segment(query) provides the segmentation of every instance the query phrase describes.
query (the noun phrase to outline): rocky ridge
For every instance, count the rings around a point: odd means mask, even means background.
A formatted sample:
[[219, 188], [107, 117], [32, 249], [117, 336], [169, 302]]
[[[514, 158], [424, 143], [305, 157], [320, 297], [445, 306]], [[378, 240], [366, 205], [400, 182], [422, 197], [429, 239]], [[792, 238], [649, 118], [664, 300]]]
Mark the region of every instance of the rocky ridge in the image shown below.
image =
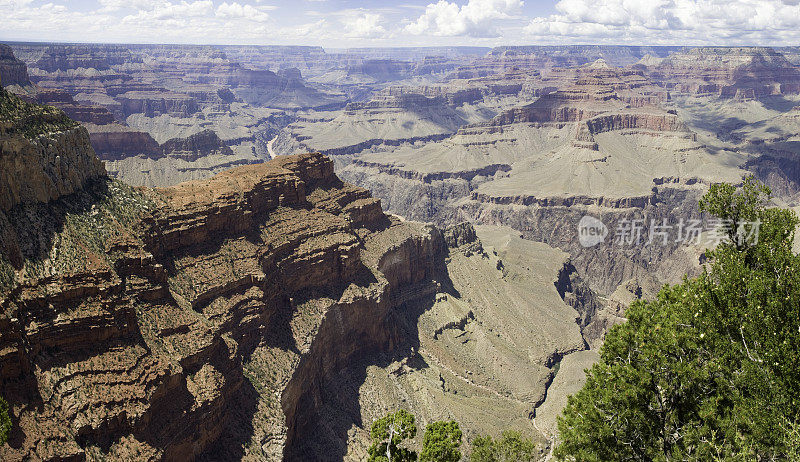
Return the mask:
[[105, 171], [91, 149], [87, 132], [57, 109], [28, 103], [0, 88], [0, 136], [2, 143], [0, 162], [0, 211], [7, 211], [22, 203], [54, 200], [82, 189], [88, 181], [104, 175]]
[[[191, 183], [125, 198], [144, 205], [130, 227], [118, 227], [102, 240], [102, 248], [77, 255], [69, 270], [61, 272], [59, 258], [48, 251], [44, 274], [32, 274], [35, 257], [23, 249], [24, 260], [16, 281], [3, 290], [4, 329], [2, 343], [3, 394], [16, 403], [14, 413], [18, 432], [2, 451], [4, 460], [23, 458], [95, 458], [102, 452], [114, 458], [137, 457], [182, 460], [212, 453], [229, 437], [249, 444], [241, 424], [233, 421], [259, 401], [252, 386], [269, 387], [284, 397], [276, 402], [266, 392], [261, 403], [264, 422], [258, 426], [258, 444], [247, 450], [273, 457], [292, 447], [317, 375], [326, 373], [310, 366], [329, 356], [329, 367], [346, 360], [355, 348], [323, 346], [330, 321], [354, 330], [351, 335], [337, 338], [359, 338], [359, 329], [371, 329], [376, 348], [387, 347], [392, 335], [383, 324], [393, 292], [406, 287], [432, 285], [433, 270], [408, 272], [408, 261], [435, 262], [443, 244], [436, 230], [390, 221], [366, 191], [341, 184], [333, 175], [332, 164], [321, 156], [301, 156], [220, 174], [208, 183]], [[105, 183], [106, 187], [61, 197], [48, 208], [51, 213], [70, 208], [73, 201], [98, 199], [91, 207], [102, 220], [112, 214], [103, 201], [117, 202], [120, 185]], [[18, 219], [19, 206], [11, 209], [3, 231], [25, 238], [23, 232], [46, 232], [47, 224]], [[245, 356], [253, 373], [255, 357], [278, 356], [268, 363], [272, 374], [245, 380], [242, 362]], [[381, 238], [388, 245], [370, 258], [360, 249]], [[57, 239], [64, 246], [73, 229], [67, 225]], [[371, 273], [378, 281], [360, 286], [357, 281]], [[283, 342], [296, 335], [297, 349]], [[356, 317], [342, 325], [342, 315]]]
[[[470, 224], [442, 232], [438, 228], [385, 215], [369, 191], [343, 183], [334, 174], [332, 161], [319, 154], [285, 156], [263, 164], [237, 167], [207, 179], [156, 189], [135, 189], [105, 176], [83, 129], [72, 123], [71, 128], [81, 143], [61, 152], [62, 132], [50, 130], [28, 139], [9, 130], [2, 132], [4, 159], [11, 149], [42, 169], [41, 175], [29, 169], [3, 178], [3, 190], [23, 191], [2, 206], [0, 231], [4, 241], [18, 244], [0, 249], [0, 392], [11, 404], [14, 425], [8, 444], [0, 448], [2, 460], [216, 460], [223, 458], [334, 460], [363, 454], [368, 422], [386, 408], [412, 404], [392, 394], [378, 402], [357, 397], [360, 384], [371, 387], [371, 371], [401, 361], [415, 368], [416, 351], [445, 377], [442, 392], [460, 401], [458, 414], [469, 432], [487, 431], [487, 420], [476, 419], [487, 397], [500, 405], [492, 423], [513, 415], [522, 430], [538, 439], [543, 454], [547, 442], [530, 419], [535, 408], [543, 404], [558, 357], [587, 348], [572, 308], [557, 291], [558, 252], [538, 244], [527, 253], [487, 254]], [[494, 330], [502, 335], [488, 343], [507, 366], [529, 371], [538, 378], [526, 386], [489, 368], [472, 343], [456, 340], [463, 316], [475, 323], [494, 322], [475, 331], [482, 338]], [[413, 396], [414, 409], [425, 422], [440, 417], [444, 408], [424, 405], [427, 394], [399, 384], [396, 392]], [[480, 270], [506, 289], [486, 294], [493, 309], [472, 302], [485, 288], [471, 286], [471, 271]], [[517, 308], [531, 286], [520, 280], [536, 282], [546, 293], [526, 315]], [[214, 140], [208, 135], [166, 143], [174, 152], [188, 152]], [[48, 176], [59, 188], [31, 193], [13, 183]], [[515, 318], [555, 325], [537, 334], [543, 341], [530, 340]], [[61, 170], [46, 170], [54, 161], [36, 146], [46, 146], [45, 153], [64, 158]], [[466, 344], [471, 356], [461, 356], [457, 346]], [[494, 232], [485, 238], [500, 243], [503, 235]], [[519, 354], [505, 353], [515, 344]]]
[[741, 48], [737, 47], [727, 48], [706, 47], [693, 49], [672, 54], [662, 59], [651, 59], [639, 66], [644, 69], [650, 79], [670, 90], [678, 92], [698, 95], [709, 94], [727, 98], [750, 99], [772, 95], [800, 93], [800, 70], [790, 62], [783, 55], [772, 48], [760, 47]]

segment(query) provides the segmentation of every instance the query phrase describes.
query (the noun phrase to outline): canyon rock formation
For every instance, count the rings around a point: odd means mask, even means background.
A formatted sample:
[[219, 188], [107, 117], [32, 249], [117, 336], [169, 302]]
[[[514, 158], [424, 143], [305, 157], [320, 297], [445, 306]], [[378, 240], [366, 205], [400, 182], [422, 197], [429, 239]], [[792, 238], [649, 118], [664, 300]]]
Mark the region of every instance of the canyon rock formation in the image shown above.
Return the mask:
[[[622, 321], [631, 302], [653, 296], [662, 284], [699, 271], [707, 241], [685, 243], [658, 237], [659, 224], [703, 217], [696, 203], [710, 184], [753, 174], [773, 188], [778, 206], [800, 207], [800, 91], [796, 49], [590, 46], [325, 50], [315, 47], [12, 44], [15, 54], [28, 65], [31, 84], [9, 85], [12, 91], [65, 112], [8, 99], [17, 116], [1, 120], [3, 146], [0, 284], [2, 391], [12, 404], [16, 431], [1, 456], [14, 460], [30, 458], [141, 459], [363, 460], [371, 421], [400, 407], [413, 411], [421, 422], [458, 419], [469, 443], [474, 436], [513, 427], [532, 437], [545, 460], [556, 432], [555, 418], [594, 361], [608, 329]], [[584, 247], [577, 226], [586, 215], [602, 221], [608, 233], [602, 242]], [[636, 244], [619, 239], [619, 230], [636, 219], [641, 226]], [[2, 78], [26, 65], [6, 51]]]
[[8, 45], [0, 44], [0, 84], [6, 87], [14, 85], [22, 87], [29, 87], [31, 83], [28, 77], [26, 64], [15, 57], [13, 53], [13, 49]]
[[[568, 256], [547, 246], [523, 240], [510, 229], [478, 229], [466, 223], [446, 230], [385, 215], [369, 191], [339, 181], [332, 161], [319, 154], [283, 156], [266, 163], [236, 167], [209, 178], [156, 189], [137, 189], [107, 177], [89, 142], [86, 131], [54, 108], [27, 103], [3, 92], [2, 158], [2, 190], [13, 192], [3, 199], [0, 226], [4, 245], [0, 260], [0, 393], [12, 404], [13, 426], [8, 443], [0, 449], [2, 460], [214, 460], [234, 458], [304, 460], [332, 460], [363, 455], [371, 419], [396, 406], [410, 407], [424, 423], [445, 416], [448, 401], [470, 436], [512, 416], [518, 428], [535, 438], [543, 455], [549, 443], [536, 423], [535, 409], [544, 404], [562, 356], [587, 349], [580, 322], [591, 289], [573, 275], [562, 275]], [[207, 134], [162, 144], [171, 152], [184, 154], [219, 140]], [[387, 377], [403, 377], [394, 389], [399, 395], [383, 394], [375, 401], [365, 390], [388, 386]], [[447, 400], [430, 404], [430, 394], [442, 394]], [[522, 382], [506, 371], [536, 378]], [[486, 402], [497, 405], [486, 420]], [[478, 271], [486, 281], [472, 279]]]
[[800, 70], [775, 49], [754, 47], [750, 48], [706, 47], [708, 48], [696, 48], [672, 54], [662, 59], [648, 57], [643, 66], [652, 80], [676, 92], [695, 94], [713, 94], [723, 97], [754, 98], [778, 94], [793, 94], [800, 93]]

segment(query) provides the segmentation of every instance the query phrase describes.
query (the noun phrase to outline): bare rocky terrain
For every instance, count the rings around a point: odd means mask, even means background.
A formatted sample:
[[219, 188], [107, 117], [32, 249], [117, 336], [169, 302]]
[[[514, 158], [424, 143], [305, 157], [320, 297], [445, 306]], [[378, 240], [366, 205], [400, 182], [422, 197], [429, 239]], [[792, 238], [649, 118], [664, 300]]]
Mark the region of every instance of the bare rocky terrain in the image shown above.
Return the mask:
[[[625, 319], [625, 307], [700, 269], [705, 244], [648, 238], [658, 223], [701, 217], [696, 202], [712, 182], [737, 182], [750, 173], [771, 186], [781, 206], [800, 207], [800, 74], [796, 49], [602, 46], [327, 50], [313, 47], [0, 44], [0, 82], [28, 102], [32, 116], [0, 119], [2, 147], [0, 338], [1, 394], [11, 401], [16, 430], [0, 453], [4, 459], [363, 460], [371, 421], [399, 407], [413, 411], [421, 424], [444, 419], [458, 420], [468, 443], [477, 435], [513, 428], [534, 439], [541, 459], [547, 459], [556, 431], [556, 417], [598, 356], [606, 330]], [[602, 243], [585, 248], [578, 239], [578, 223], [586, 214], [601, 220], [609, 231]], [[618, 227], [642, 219], [639, 245], [617, 243]]]
[[[291, 123], [278, 137], [277, 149], [287, 152], [319, 150], [335, 156], [338, 172], [346, 179], [370, 189], [396, 214], [446, 225], [462, 221], [513, 226], [527, 237], [569, 251], [582, 274], [602, 293], [612, 293], [622, 282], [651, 275], [662, 281], [674, 281], [697, 266], [698, 250], [664, 248], [635, 251], [596, 247], [588, 250], [576, 245], [576, 220], [588, 213], [601, 217], [612, 230], [619, 221], [639, 216], [657, 220], [695, 212], [694, 203], [708, 184], [720, 181], [734, 182], [750, 172], [769, 184], [782, 199], [792, 201], [796, 191], [792, 137], [797, 97], [798, 68], [778, 50], [763, 48], [593, 48], [567, 47], [545, 55], [536, 47], [509, 47], [495, 50], [473, 63], [474, 73], [463, 72], [445, 84], [397, 89], [394, 94], [419, 94], [457, 113], [481, 114], [484, 120], [473, 117], [454, 131], [440, 122], [438, 132], [451, 134], [421, 141], [412, 134], [393, 129], [380, 144], [361, 131], [360, 118], [371, 117], [373, 126], [391, 126], [380, 112], [364, 108], [344, 115], [332, 113], [338, 135], [335, 147], [320, 121]], [[406, 115], [416, 117], [419, 125], [436, 119], [409, 106]], [[599, 59], [589, 62], [572, 59], [580, 50], [585, 60], [591, 50]], [[378, 94], [371, 105], [379, 106], [387, 97]], [[317, 112], [317, 121], [327, 120]]]
[[[535, 440], [544, 458], [550, 443], [536, 422], [536, 409], [544, 404], [563, 356], [589, 349], [583, 327], [595, 309], [593, 293], [572, 268], [566, 253], [523, 239], [512, 229], [462, 224], [444, 229], [383, 214], [380, 203], [367, 190], [341, 182], [334, 174], [333, 161], [319, 154], [283, 156], [265, 163], [236, 167], [211, 177], [164, 188], [134, 188], [108, 177], [91, 144], [88, 131], [56, 108], [26, 102], [2, 90], [0, 132], [2, 169], [0, 283], [0, 393], [11, 403], [14, 426], [7, 444], [0, 448], [2, 460], [202, 460], [239, 459], [334, 460], [362, 458], [371, 419], [399, 405], [413, 410], [423, 423], [450, 416], [460, 420], [469, 437], [511, 424]], [[210, 132], [161, 144], [169, 155], [191, 158], [201, 145], [220, 142]]]
[[[286, 127], [278, 137], [277, 148], [287, 153], [318, 149], [333, 156], [340, 177], [371, 190], [393, 213], [446, 226], [460, 222], [511, 227], [526, 239], [541, 242], [568, 253], [572, 267], [596, 294], [591, 319], [581, 327], [587, 344], [596, 351], [608, 327], [624, 319], [624, 308], [636, 298], [652, 296], [663, 282], [678, 282], [684, 275], [698, 272], [705, 243], [681, 246], [672, 241], [646, 246], [652, 224], [701, 217], [696, 203], [709, 184], [723, 181], [735, 183], [751, 173], [774, 188], [779, 203], [795, 204], [797, 196], [796, 146], [792, 142], [796, 127], [798, 67], [777, 50], [766, 48], [636, 49], [596, 48], [597, 59], [576, 58], [577, 47], [542, 55], [536, 47], [498, 49], [451, 75], [455, 78], [440, 84], [392, 89], [392, 95], [417, 95], [459, 114], [480, 114], [454, 130], [440, 122], [438, 136], [416, 140], [412, 131], [393, 130], [379, 143], [361, 130], [363, 117], [379, 128], [390, 127], [389, 118], [373, 108], [382, 107], [388, 92], [376, 95], [370, 104], [352, 108], [347, 115], [332, 114], [338, 136], [335, 142], [325, 133], [324, 116], [316, 112], [317, 121], [299, 121]], [[544, 433], [555, 431], [555, 416], [586, 365], [597, 355], [582, 352], [565, 357], [565, 375], [553, 382], [553, 398], [542, 407]], [[578, 242], [578, 223], [586, 214], [603, 220], [610, 234], [601, 245], [585, 248]], [[629, 220], [642, 220], [641, 245], [618, 245], [615, 231]], [[424, 127], [436, 118], [409, 106], [405, 114]]]

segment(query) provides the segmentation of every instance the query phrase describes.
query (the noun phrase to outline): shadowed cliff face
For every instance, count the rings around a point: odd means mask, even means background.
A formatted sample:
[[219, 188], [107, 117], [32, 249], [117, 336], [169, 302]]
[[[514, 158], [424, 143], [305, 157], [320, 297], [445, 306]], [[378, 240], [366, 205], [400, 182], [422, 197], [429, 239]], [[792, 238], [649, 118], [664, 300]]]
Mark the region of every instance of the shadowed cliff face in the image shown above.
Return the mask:
[[[28, 103], [0, 88], [0, 253], [4, 264], [20, 269], [24, 258], [23, 252], [30, 254], [50, 245], [53, 233], [42, 233], [37, 240], [31, 240], [29, 235], [12, 231], [12, 223], [8, 221], [19, 214], [19, 209], [27, 205], [47, 202], [82, 190], [97, 178], [105, 177], [105, 170], [91, 148], [87, 132], [58, 109]], [[49, 221], [50, 227], [58, 226], [59, 219]]]
[[13, 51], [8, 45], [0, 44], [0, 83], [4, 86], [16, 85], [22, 87], [27, 87], [31, 85], [27, 72], [27, 67], [25, 63], [15, 58]]

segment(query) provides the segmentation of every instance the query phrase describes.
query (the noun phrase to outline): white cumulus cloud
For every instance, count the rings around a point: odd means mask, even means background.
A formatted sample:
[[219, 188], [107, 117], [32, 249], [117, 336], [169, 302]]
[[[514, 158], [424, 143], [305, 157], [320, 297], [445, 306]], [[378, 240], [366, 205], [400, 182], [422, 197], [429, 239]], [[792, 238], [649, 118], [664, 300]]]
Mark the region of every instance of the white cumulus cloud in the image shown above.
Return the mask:
[[462, 6], [445, 0], [439, 0], [438, 3], [432, 3], [426, 6], [424, 13], [415, 21], [405, 27], [405, 31], [411, 34], [420, 35], [428, 34], [442, 36], [496, 37], [500, 34], [496, 27], [499, 20], [510, 19], [523, 5], [523, 0], [470, 0]]
[[800, 38], [800, 0], [652, 0], [648, 1], [630, 0], [561, 0], [555, 6], [558, 14], [533, 18], [524, 30], [529, 36], [551, 40], [555, 37], [571, 37], [584, 42], [599, 41], [615, 41], [619, 43], [656, 44], [761, 44]]
[[97, 0], [90, 2], [59, 0], [0, 0], [0, 40], [214, 43], [254, 43], [309, 44], [331, 46], [366, 46], [377, 44], [418, 45], [445, 44], [451, 45], [556, 44], [580, 43], [651, 45], [755, 45], [790, 46], [800, 44], [800, 0], [547, 0], [554, 13], [524, 16], [523, 0], [427, 0], [422, 5], [362, 3], [365, 7], [333, 11], [336, 2], [321, 3], [314, 0]]
[[230, 4], [224, 2], [216, 9], [216, 16], [224, 18], [229, 18], [246, 19], [258, 22], [264, 22], [269, 19], [269, 15], [263, 11], [264, 7], [254, 7], [250, 5], [242, 5], [236, 2]]
[[25, 7], [33, 2], [33, 0], [0, 0], [0, 8], [8, 9], [17, 8], [21, 8]]
[[170, 2], [141, 2], [144, 3], [149, 3], [149, 6], [141, 8], [137, 14], [127, 16], [122, 20], [126, 21], [147, 20], [183, 20], [191, 18], [208, 16], [213, 10], [213, 2], [210, 0], [199, 0], [190, 2], [184, 1], [174, 3]]
[[365, 12], [356, 15], [352, 17], [346, 18], [341, 21], [344, 23], [347, 37], [358, 38], [372, 38], [385, 37], [387, 33], [386, 28], [382, 25], [383, 19], [381, 14]]

